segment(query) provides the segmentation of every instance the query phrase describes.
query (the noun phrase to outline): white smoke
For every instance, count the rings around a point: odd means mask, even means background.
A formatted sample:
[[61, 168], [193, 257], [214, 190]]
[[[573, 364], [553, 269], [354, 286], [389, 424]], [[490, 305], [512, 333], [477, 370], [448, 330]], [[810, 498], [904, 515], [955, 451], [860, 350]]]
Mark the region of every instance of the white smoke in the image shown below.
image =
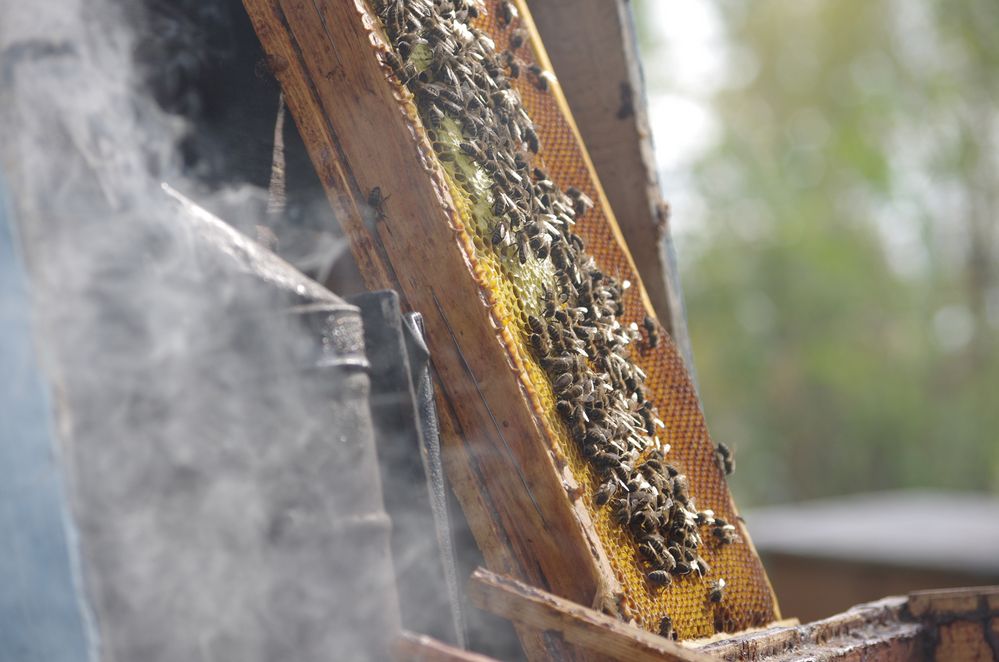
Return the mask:
[[[244, 181], [219, 191], [185, 173], [180, 146], [189, 126], [154, 102], [133, 57], [145, 36], [134, 32], [134, 9], [106, 0], [55, 0], [33, 3], [0, 1], [0, 161], [30, 278], [38, 351], [57, 400], [60, 454], [72, 518], [79, 531], [84, 594], [93, 611], [101, 660], [207, 660], [334, 659], [341, 653], [353, 657], [393, 619], [379, 593], [393, 577], [376, 553], [367, 571], [346, 542], [348, 528], [366, 527], [369, 546], [386, 533], [377, 478], [360, 470], [371, 449], [356, 447], [365, 432], [363, 381], [333, 383], [303, 361], [303, 349], [316, 342], [288, 311], [288, 301], [249, 277], [239, 277], [204, 246], [159, 187], [164, 180], [234, 214], [242, 229], [263, 223], [264, 190]], [[371, 604], [352, 603], [345, 578], [366, 580]], [[349, 416], [335, 414], [331, 400], [353, 401]], [[331, 232], [323, 250], [343, 251]], [[358, 496], [349, 502], [332, 498], [346, 489]]]

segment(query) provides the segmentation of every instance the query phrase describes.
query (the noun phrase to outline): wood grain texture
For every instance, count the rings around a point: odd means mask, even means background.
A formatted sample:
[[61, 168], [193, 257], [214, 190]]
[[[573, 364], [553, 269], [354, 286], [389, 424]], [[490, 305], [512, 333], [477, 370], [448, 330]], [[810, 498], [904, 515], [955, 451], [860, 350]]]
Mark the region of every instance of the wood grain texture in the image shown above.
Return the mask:
[[937, 643], [934, 650], [934, 659], [941, 661], [980, 662], [993, 662], [996, 658], [980, 623], [968, 621], [956, 621], [939, 626], [936, 639]]
[[473, 604], [480, 608], [533, 628], [557, 632], [567, 641], [611, 659], [639, 662], [667, 661], [690, 662], [711, 660], [711, 657], [598, 612], [510, 578], [479, 568], [471, 577], [468, 593]]
[[927, 632], [928, 649], [932, 649], [932, 658], [938, 660], [999, 660], [999, 586], [981, 586], [975, 587], [921, 591], [910, 593], [906, 610], [911, 618], [919, 621]]
[[798, 626], [778, 627], [736, 635], [700, 646], [700, 650], [715, 657], [732, 661], [748, 659], [759, 660], [908, 660], [921, 658], [926, 639], [926, 628], [906, 618], [906, 599], [895, 597], [856, 606], [847, 611], [819, 621]]
[[952, 617], [991, 613], [999, 614], [999, 586], [982, 586], [975, 587], [918, 591], [909, 595], [908, 607], [911, 614], [918, 618], [942, 619]]

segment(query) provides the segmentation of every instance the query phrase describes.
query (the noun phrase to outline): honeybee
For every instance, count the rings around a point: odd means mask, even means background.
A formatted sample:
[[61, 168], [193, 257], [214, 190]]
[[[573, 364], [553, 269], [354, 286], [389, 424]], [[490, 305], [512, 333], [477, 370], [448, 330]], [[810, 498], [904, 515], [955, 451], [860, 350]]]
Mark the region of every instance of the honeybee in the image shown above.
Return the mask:
[[518, 11], [512, 2], [505, 0], [500, 3], [499, 14], [500, 19], [504, 25], [509, 25], [518, 15]]
[[541, 74], [544, 70], [538, 64], [534, 63], [528, 66], [528, 70], [531, 74], [536, 76]]
[[547, 258], [549, 254], [551, 243], [551, 238], [547, 235], [537, 235], [529, 239], [529, 244], [535, 255], [539, 260], [543, 260]]
[[507, 225], [503, 222], [498, 222], [491, 236], [491, 241], [494, 246], [500, 246], [508, 243], [508, 232]]
[[425, 90], [435, 97], [445, 99], [449, 101], [456, 107], [461, 107], [466, 101], [459, 92], [444, 85], [440, 84], [429, 84], [422, 86], [421, 91]]
[[604, 450], [597, 450], [591, 458], [596, 465], [604, 467], [610, 467], [618, 465], [621, 463], [621, 457], [616, 453]]
[[415, 68], [410, 62], [404, 62], [393, 52], [382, 53], [382, 58], [387, 65], [392, 69], [398, 79], [405, 85], [409, 83], [418, 74]]
[[596, 423], [602, 423], [606, 421], [608, 414], [600, 398], [598, 398], [587, 404], [590, 404], [586, 409], [586, 413], [591, 420]]
[[668, 571], [673, 571], [676, 567], [677, 563], [676, 559], [671, 551], [668, 549], [662, 552], [661, 556], [663, 568]]
[[563, 373], [554, 381], [553, 388], [560, 393], [564, 392], [570, 388], [573, 384], [573, 375], [569, 373]]
[[391, 0], [384, 5], [382, 12], [382, 16], [390, 32], [397, 35], [402, 33], [404, 24], [404, 5], [403, 0]]
[[431, 105], [435, 105], [445, 112], [449, 112], [455, 116], [462, 116], [470, 121], [474, 121], [474, 116], [466, 115], [463, 114], [464, 109], [462, 104], [455, 102], [448, 98], [440, 96], [434, 97], [429, 97]]
[[563, 327], [550, 323], [547, 326], [548, 335], [552, 343], [553, 348], [560, 353], [564, 352], [567, 347], [566, 339], [561, 328]]
[[520, 77], [521, 69], [519, 62], [511, 55], [506, 63], [508, 70], [510, 78], [517, 79]]
[[[446, 43], [451, 41], [451, 35], [445, 27], [440, 22], [435, 22], [430, 25], [427, 35], [431, 42], [435, 44], [443, 42]], [[449, 48], [450, 53], [454, 51]]]
[[696, 558], [696, 570], [699, 576], [703, 576], [711, 572], [711, 566], [701, 557]]
[[614, 497], [617, 492], [618, 488], [617, 484], [613, 481], [608, 481], [600, 485], [602, 486], [595, 492], [594, 501], [598, 506], [602, 506], [606, 504]]
[[552, 348], [547, 336], [547, 334], [532, 333], [530, 337], [531, 343], [538, 355], [542, 357], [548, 356], [551, 354]]
[[481, 160], [485, 160], [485, 157], [480, 147], [473, 143], [464, 141], [459, 144], [460, 150], [467, 156]]
[[[544, 365], [551, 373], [556, 374], [568, 373], [572, 374], [574, 378], [579, 376], [579, 371], [580, 365], [578, 360], [574, 357], [560, 357], [544, 360]], [[540, 320], [538, 320], [538, 325], [541, 325]]]
[[655, 417], [652, 413], [652, 404], [646, 400], [638, 410], [639, 414], [643, 420], [645, 432], [650, 436], [654, 436], [656, 431], [655, 421]]
[[711, 528], [711, 533], [715, 541], [723, 545], [735, 543], [739, 538], [734, 525], [730, 524], [725, 520], [721, 518], [715, 518]]
[[719, 603], [723, 600], [726, 583], [725, 578], [719, 578], [719, 579], [711, 582], [708, 596], [711, 603]]
[[618, 499], [614, 501], [614, 520], [619, 524], [626, 526], [631, 522], [631, 507], [627, 499]]
[[660, 341], [660, 338], [658, 326], [656, 322], [652, 317], [647, 315], [644, 319], [643, 324], [645, 328], [647, 336], [647, 343], [650, 349], [657, 347]]
[[528, 126], [523, 129], [524, 138], [529, 150], [536, 155], [540, 151], [540, 141], [533, 127]]
[[[492, 214], [499, 216], [516, 206], [513, 200], [501, 190], [494, 189], [494, 200], [491, 208]], [[494, 163], [490, 161], [486, 165], [488, 166]]]
[[566, 194], [571, 199], [574, 211], [577, 216], [581, 216], [595, 205], [592, 199], [576, 187], [570, 187], [566, 190]]
[[662, 455], [658, 450], [653, 450], [649, 455], [649, 456], [641, 466], [642, 473], [647, 476], [654, 475], [662, 476], [664, 472], [662, 460]]
[[657, 567], [661, 565], [661, 558], [660, 554], [656, 552], [654, 548], [645, 542], [639, 543], [638, 549], [639, 553], [643, 555], [650, 563]]
[[651, 506], [651, 505], [633, 513], [632, 521], [633, 529], [636, 529], [635, 533], [651, 533], [659, 529], [660, 519]]
[[433, 104], [428, 104], [425, 109], [429, 116], [431, 126], [438, 126], [442, 123], [446, 116], [442, 110]]
[[527, 235], [524, 233], [517, 233], [517, 242], [518, 258], [521, 265], [526, 264], [529, 250], [529, 241]]
[[[486, 74], [494, 80], [501, 76], [501, 57], [494, 55], [489, 57], [485, 57], [480, 61], [482, 66], [485, 70]], [[469, 70], [469, 77], [474, 77], [471, 73]]]
[[643, 544], [647, 545], [655, 551], [657, 555], [661, 556], [666, 553], [666, 550], [663, 539], [660, 535], [650, 534], [642, 537], [640, 541]]
[[688, 484], [685, 476], [676, 476], [673, 481], [673, 498], [680, 503], [685, 504], [689, 501]]
[[722, 442], [718, 442], [715, 449], [715, 457], [716, 463], [721, 471], [726, 475], [730, 475], [734, 472], [735, 464], [734, 455], [729, 447]]
[[529, 329], [534, 333], [542, 334], [547, 333], [544, 322], [538, 317], [534, 315], [529, 315], [527, 319]]
[[669, 587], [672, 583], [672, 579], [669, 573], [664, 570], [653, 570], [646, 575], [649, 582], [658, 587]]
[[699, 526], [710, 524], [714, 522], [714, 515], [713, 510], [707, 509], [697, 513], [696, 521]]
[[386, 216], [384, 209], [384, 203], [392, 196], [385, 196], [383, 195], [380, 187], [376, 186], [370, 192], [367, 198], [367, 203], [375, 212], [376, 216], [375, 220], [378, 221], [384, 220]]
[[521, 48], [525, 43], [527, 35], [523, 29], [515, 29], [510, 36], [509, 47], [510, 51], [515, 51]]
[[659, 626], [659, 635], [665, 638], [674, 640], [678, 638], [675, 632], [674, 632], [672, 620], [669, 616], [664, 616], [661, 620]]

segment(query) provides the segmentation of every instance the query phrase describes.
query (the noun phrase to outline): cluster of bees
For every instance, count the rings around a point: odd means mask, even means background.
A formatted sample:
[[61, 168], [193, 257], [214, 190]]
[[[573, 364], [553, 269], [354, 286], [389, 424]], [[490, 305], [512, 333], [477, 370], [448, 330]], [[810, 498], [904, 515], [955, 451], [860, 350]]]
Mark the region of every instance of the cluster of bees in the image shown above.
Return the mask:
[[[436, 131], [448, 120], [460, 129], [461, 139], [452, 150], [438, 141], [433, 146], [445, 164], [461, 154], [488, 175], [488, 192], [467, 185], [466, 192], [476, 203], [485, 202], [493, 216], [489, 239], [495, 251], [524, 265], [531, 259], [550, 264], [555, 277], [544, 295], [540, 311], [527, 319], [529, 341], [556, 395], [556, 409], [599, 479], [595, 504], [610, 507], [616, 521], [633, 533], [650, 585], [670, 586], [673, 576], [710, 571], [699, 551], [704, 527], [720, 545], [736, 541], [735, 527], [707, 510], [698, 511], [689, 495], [687, 478], [664, 459], [670, 448], [657, 435], [665, 427], [645, 389], [645, 373], [631, 361], [629, 346], [637, 342], [653, 348], [660, 342], [659, 325], [649, 316], [638, 326], [621, 324], [623, 292], [631, 285], [600, 271], [572, 226], [594, 203], [578, 188], [560, 189], [534, 160], [541, 147], [538, 135], [511, 81], [523, 76], [540, 91], [549, 89], [551, 75], [517, 56], [528, 40], [513, 3], [499, 2], [499, 19], [511, 36], [502, 49], [469, 22], [485, 12], [482, 0], [373, 0], [394, 50], [384, 60], [413, 94], [426, 124]], [[711, 601], [720, 600], [724, 580], [712, 583]]]

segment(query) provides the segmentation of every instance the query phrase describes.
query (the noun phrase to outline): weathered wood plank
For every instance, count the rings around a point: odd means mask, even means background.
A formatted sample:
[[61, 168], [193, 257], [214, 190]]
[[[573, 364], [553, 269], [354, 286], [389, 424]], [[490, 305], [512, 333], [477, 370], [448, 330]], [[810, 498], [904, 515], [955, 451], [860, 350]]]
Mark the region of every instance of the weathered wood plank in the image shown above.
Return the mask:
[[764, 660], [873, 660], [900, 660], [919, 659], [925, 644], [925, 627], [905, 619], [906, 599], [895, 597], [857, 606], [829, 618], [799, 626], [779, 627], [745, 633], [701, 645], [700, 650], [714, 657], [732, 661], [745, 659]]
[[910, 594], [908, 603], [910, 613], [917, 618], [949, 618], [980, 613], [994, 612], [999, 613], [999, 586], [974, 587], [919, 591]]
[[909, 595], [908, 602], [908, 612], [911, 617], [918, 620], [932, 635], [927, 639], [932, 643], [933, 655], [935, 660], [990, 660], [999, 659], [999, 586], [981, 586], [977, 587], [919, 591]]
[[996, 659], [995, 654], [986, 638], [982, 623], [971, 621], [953, 621], [939, 626], [934, 651], [934, 659], [940, 661], [985, 662], [991, 662]]
[[596, 611], [510, 578], [479, 568], [471, 577], [468, 592], [472, 603], [482, 609], [533, 628], [558, 632], [565, 640], [611, 659], [639, 662], [671, 660], [687, 662], [711, 660], [709, 656], [643, 630]]

